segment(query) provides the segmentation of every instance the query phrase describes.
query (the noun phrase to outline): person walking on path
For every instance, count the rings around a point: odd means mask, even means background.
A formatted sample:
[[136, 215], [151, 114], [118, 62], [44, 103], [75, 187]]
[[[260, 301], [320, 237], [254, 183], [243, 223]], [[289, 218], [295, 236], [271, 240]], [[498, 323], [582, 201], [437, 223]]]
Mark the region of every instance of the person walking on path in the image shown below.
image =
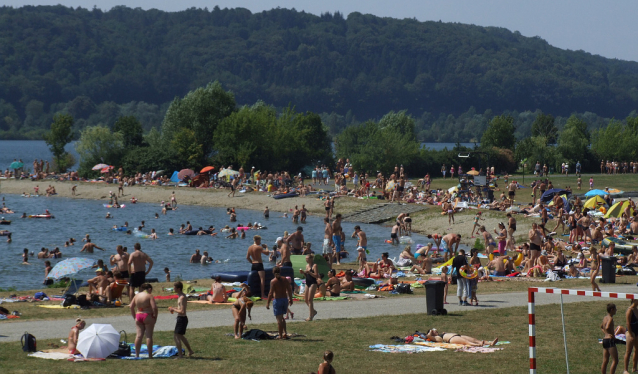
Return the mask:
[[312, 321], [318, 312], [314, 308], [314, 296], [316, 292], [317, 288], [317, 280], [320, 276], [319, 275], [317, 266], [314, 262], [314, 255], [308, 254], [306, 258], [307, 265], [305, 270], [301, 269], [298, 271], [305, 276], [306, 284], [304, 295], [304, 299], [306, 304], [309, 308], [309, 318], [306, 319], [306, 321]]
[[461, 249], [452, 261], [453, 277], [456, 277], [457, 283], [457, 296], [459, 300], [459, 305], [467, 306], [471, 304], [467, 303], [468, 295], [471, 295], [471, 291], [469, 287], [469, 280], [461, 276], [460, 272], [463, 267], [468, 264], [467, 259], [465, 255], [465, 251]]
[[288, 310], [289, 305], [292, 305], [293, 301], [293, 295], [290, 283], [286, 278], [281, 277], [281, 272], [280, 268], [276, 266], [273, 270], [274, 277], [271, 281], [270, 289], [266, 305], [266, 309], [270, 309], [270, 302], [273, 301], [273, 311], [277, 321], [279, 334], [278, 339], [288, 339], [288, 336], [286, 328], [286, 322], [284, 318]]
[[176, 322], [174, 333], [174, 339], [178, 352], [178, 358], [183, 358], [182, 347], [182, 342], [187, 349], [189, 357], [193, 356], [194, 352], [191, 348], [189, 343], [185, 336], [186, 330], [188, 323], [188, 318], [186, 314], [187, 304], [186, 296], [183, 292], [183, 286], [182, 282], [174, 282], [174, 292], [178, 295], [177, 304], [177, 308], [168, 307], [170, 314], [177, 313]]

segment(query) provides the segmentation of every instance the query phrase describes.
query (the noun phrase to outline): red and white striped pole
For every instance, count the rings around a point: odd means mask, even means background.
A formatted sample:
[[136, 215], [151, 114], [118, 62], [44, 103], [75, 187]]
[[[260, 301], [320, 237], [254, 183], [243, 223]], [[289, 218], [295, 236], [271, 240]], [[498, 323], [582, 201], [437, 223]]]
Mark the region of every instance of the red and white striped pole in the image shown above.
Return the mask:
[[535, 334], [536, 336], [535, 327], [535, 292], [539, 292], [537, 288], [528, 288], [528, 305], [529, 327], [529, 347], [530, 369], [530, 374], [536, 374], [536, 349]]
[[618, 293], [594, 291], [574, 290], [569, 289], [543, 288], [530, 287], [528, 290], [528, 305], [529, 327], [529, 347], [530, 369], [530, 374], [536, 374], [536, 348], [535, 313], [535, 293], [540, 293], [564, 295], [610, 298], [626, 299], [630, 300], [638, 297], [638, 294]]

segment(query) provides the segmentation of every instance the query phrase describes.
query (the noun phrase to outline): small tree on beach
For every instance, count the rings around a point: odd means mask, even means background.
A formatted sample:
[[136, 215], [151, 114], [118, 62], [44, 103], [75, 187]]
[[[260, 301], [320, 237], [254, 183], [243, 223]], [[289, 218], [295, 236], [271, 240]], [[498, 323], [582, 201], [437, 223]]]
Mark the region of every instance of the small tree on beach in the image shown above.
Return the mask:
[[68, 114], [56, 114], [53, 119], [53, 123], [51, 125], [51, 130], [44, 134], [44, 139], [55, 159], [56, 172], [65, 172], [68, 166], [65, 148], [66, 145], [73, 140], [73, 133], [72, 128], [74, 121], [73, 117]]

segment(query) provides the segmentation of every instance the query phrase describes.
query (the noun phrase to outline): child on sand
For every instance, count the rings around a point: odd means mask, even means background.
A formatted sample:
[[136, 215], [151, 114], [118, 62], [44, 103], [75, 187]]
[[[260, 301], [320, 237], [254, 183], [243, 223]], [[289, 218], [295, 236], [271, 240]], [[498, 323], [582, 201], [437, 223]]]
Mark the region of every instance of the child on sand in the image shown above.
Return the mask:
[[479, 220], [481, 220], [481, 218], [482, 212], [478, 211], [480, 212], [477, 212], [474, 218], [474, 224], [471, 235], [471, 238], [474, 238], [474, 232], [479, 226], [480, 228]]
[[613, 317], [616, 312], [616, 305], [610, 302], [607, 306], [607, 314], [604, 318], [601, 326], [604, 336], [602, 344], [603, 346], [603, 360], [601, 369], [603, 374], [606, 373], [607, 365], [611, 355], [612, 361], [610, 369], [611, 374], [615, 373], [618, 362], [618, 354], [615, 341], [614, 324]]

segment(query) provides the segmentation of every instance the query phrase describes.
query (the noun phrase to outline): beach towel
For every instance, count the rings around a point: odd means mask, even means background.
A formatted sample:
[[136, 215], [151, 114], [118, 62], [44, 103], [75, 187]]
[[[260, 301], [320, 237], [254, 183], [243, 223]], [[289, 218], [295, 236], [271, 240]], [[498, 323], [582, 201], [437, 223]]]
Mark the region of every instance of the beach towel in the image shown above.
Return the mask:
[[445, 351], [445, 349], [436, 347], [421, 346], [413, 345], [391, 345], [378, 344], [369, 346], [370, 350], [375, 352], [396, 353], [421, 353], [426, 352]]
[[214, 303], [210, 302], [207, 300], [189, 300], [188, 303], [204, 304], [217, 305], [230, 305], [234, 304], [232, 302], [220, 303]]
[[421, 346], [438, 348], [445, 349], [457, 349], [465, 347], [464, 345], [454, 344], [448, 343], [444, 343], [426, 341], [424, 342], [415, 342], [412, 344]]
[[79, 309], [82, 308], [78, 305], [72, 305], [65, 307], [61, 305], [37, 305], [38, 307], [52, 309]]
[[503, 350], [503, 348], [488, 347], [480, 347], [466, 346], [455, 350], [455, 352], [479, 353], [492, 353], [501, 350]]
[[354, 291], [341, 291], [341, 293], [346, 294], [363, 294], [366, 292], [362, 291], [356, 290]]
[[20, 318], [20, 316], [14, 315], [8, 315], [0, 314], [0, 320], [15, 319]]
[[[165, 346], [153, 345], [152, 350], [153, 354], [153, 358], [166, 358], [176, 356], [178, 352], [177, 348], [174, 346]], [[131, 348], [131, 356], [127, 357], [119, 357], [122, 359], [127, 359], [131, 360], [140, 359], [148, 359], [148, 349], [146, 344], [142, 344], [139, 355], [139, 358], [135, 357], [135, 350], [134, 343], [128, 343]]]
[[38, 358], [56, 360], [66, 360], [71, 357], [72, 357], [69, 353], [57, 352], [45, 352], [40, 351], [28, 354], [29, 357], [33, 357]]

